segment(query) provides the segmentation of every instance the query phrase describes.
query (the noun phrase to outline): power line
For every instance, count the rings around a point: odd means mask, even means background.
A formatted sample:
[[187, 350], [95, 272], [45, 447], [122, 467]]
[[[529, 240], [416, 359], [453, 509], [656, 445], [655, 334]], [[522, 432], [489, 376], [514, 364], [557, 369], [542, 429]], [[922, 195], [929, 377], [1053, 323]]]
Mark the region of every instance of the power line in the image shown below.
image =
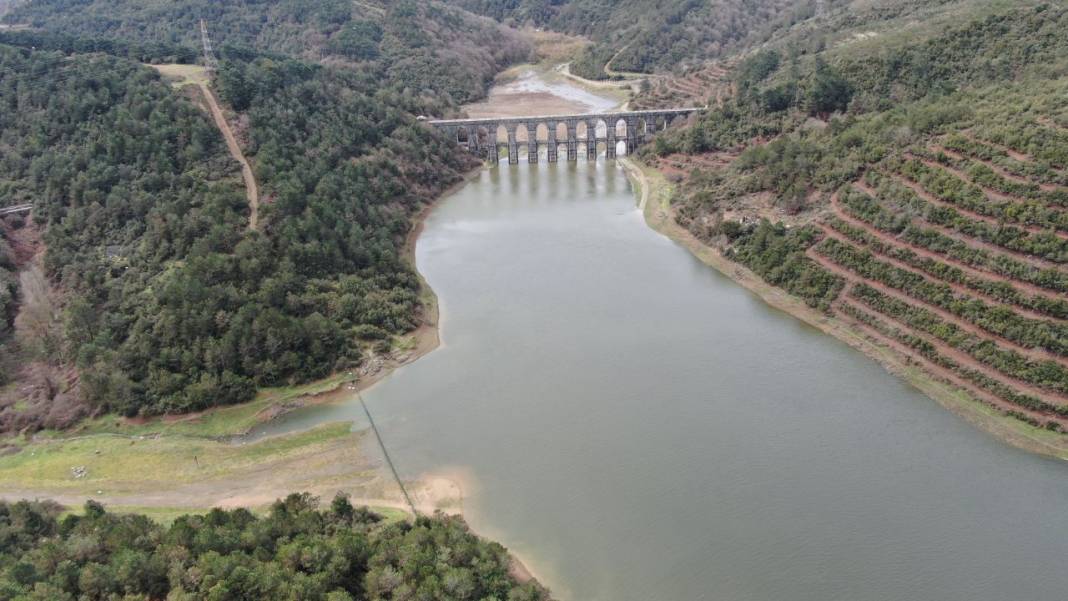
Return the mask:
[[400, 477], [390, 456], [379, 431], [375, 423], [361, 394], [357, 393], [358, 398], [372, 429], [387, 463], [403, 495], [413, 514], [418, 516], [418, 512], [407, 491]]
[[213, 52], [205, 21], [201, 18], [200, 23], [201, 35], [206, 66], [210, 69], [215, 70], [218, 66], [217, 60]]

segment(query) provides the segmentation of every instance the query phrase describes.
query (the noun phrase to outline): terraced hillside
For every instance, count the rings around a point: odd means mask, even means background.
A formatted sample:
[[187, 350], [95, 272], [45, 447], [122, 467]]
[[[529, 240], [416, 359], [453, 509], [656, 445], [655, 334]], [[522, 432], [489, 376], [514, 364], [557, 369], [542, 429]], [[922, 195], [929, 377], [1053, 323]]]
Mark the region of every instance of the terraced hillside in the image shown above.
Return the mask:
[[[1068, 432], [1068, 41], [1068, 6], [1058, 3], [1031, 7], [955, 1], [952, 13], [959, 22], [917, 42], [898, 46], [908, 32], [873, 29], [869, 37], [848, 36], [811, 55], [771, 44], [740, 58], [720, 81], [706, 85], [710, 94], [729, 85], [729, 93], [691, 127], [661, 135], [644, 156], [678, 185], [671, 203], [675, 219], [695, 237], [844, 326], [902, 358], [895, 365], [912, 365], [1008, 416], [1049, 431]], [[898, 12], [893, 21], [900, 24], [928, 9], [920, 6], [914, 13]], [[635, 101], [657, 102], [656, 87]], [[685, 96], [685, 88], [662, 93], [661, 97]], [[912, 27], [927, 33], [925, 21], [917, 19]], [[880, 37], [885, 44], [870, 45], [870, 36]]]
[[733, 93], [728, 68], [716, 61], [695, 66], [683, 68], [680, 72], [652, 77], [645, 90], [629, 103], [635, 110], [689, 106], [719, 105]]
[[[856, 147], [839, 170], [815, 168], [812, 185], [804, 189], [812, 205], [794, 215], [780, 207], [784, 223], [774, 227], [756, 202], [749, 202], [748, 212], [731, 203], [740, 197], [752, 200], [769, 177], [776, 180], [784, 162], [806, 160], [805, 140], [778, 141], [740, 155], [730, 165], [689, 176], [678, 199], [678, 219], [694, 233], [766, 278], [850, 324], [881, 345], [900, 352], [938, 377], [1010, 416], [1053, 431], [1068, 431], [1068, 99], [1068, 80], [1062, 79], [1035, 88], [987, 89], [941, 101], [936, 110], [927, 104], [860, 120], [836, 133], [824, 130], [807, 138]], [[914, 131], [932, 117], [944, 119], [924, 132]], [[814, 158], [825, 168], [831, 167], [830, 157]]]

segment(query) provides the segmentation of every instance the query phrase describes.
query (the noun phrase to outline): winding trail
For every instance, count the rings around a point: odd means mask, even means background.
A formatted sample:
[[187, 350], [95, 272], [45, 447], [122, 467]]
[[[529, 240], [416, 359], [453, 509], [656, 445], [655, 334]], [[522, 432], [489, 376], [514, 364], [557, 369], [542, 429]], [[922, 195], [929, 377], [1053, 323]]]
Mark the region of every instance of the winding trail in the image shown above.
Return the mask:
[[259, 198], [258, 189], [252, 170], [239, 145], [214, 95], [205, 83], [201, 82], [198, 85], [210, 109], [217, 127], [222, 132], [231, 156], [240, 164], [250, 210], [249, 225], [249, 230], [256, 230], [258, 226], [258, 220]]

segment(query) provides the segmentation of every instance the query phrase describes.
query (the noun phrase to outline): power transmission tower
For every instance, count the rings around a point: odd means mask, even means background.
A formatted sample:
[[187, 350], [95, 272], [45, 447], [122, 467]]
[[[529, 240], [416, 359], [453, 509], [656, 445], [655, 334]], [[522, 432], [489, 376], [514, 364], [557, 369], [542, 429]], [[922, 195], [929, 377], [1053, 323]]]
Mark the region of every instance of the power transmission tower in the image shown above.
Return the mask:
[[201, 18], [200, 23], [205, 63], [208, 68], [214, 70], [218, 68], [218, 62], [213, 52], [205, 21]]

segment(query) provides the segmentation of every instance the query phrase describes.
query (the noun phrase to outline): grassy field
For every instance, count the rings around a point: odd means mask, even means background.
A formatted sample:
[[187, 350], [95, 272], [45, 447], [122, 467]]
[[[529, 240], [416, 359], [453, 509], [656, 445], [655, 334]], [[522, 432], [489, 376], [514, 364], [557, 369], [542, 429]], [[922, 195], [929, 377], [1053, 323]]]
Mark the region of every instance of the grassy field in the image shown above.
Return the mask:
[[199, 65], [168, 64], [164, 65], [149, 65], [155, 69], [165, 78], [170, 81], [172, 86], [178, 88], [191, 84], [198, 85], [202, 84], [207, 85], [210, 81], [210, 76], [207, 67]]
[[250, 402], [232, 406], [216, 408], [206, 412], [173, 418], [155, 418], [148, 420], [129, 420], [113, 415], [106, 415], [85, 422], [71, 433], [75, 435], [114, 434], [129, 436], [154, 435], [158, 434], [210, 438], [230, 437], [244, 434], [259, 423], [290, 408], [309, 403], [334, 400], [334, 396], [327, 394], [342, 389], [356, 379], [353, 375], [341, 374], [305, 385], [264, 389]]
[[[328, 423], [309, 430], [247, 442], [235, 438], [270, 416], [310, 402], [328, 402], [342, 398], [353, 376], [343, 375], [308, 385], [264, 390], [250, 403], [174, 419], [128, 420], [110, 415], [91, 420], [74, 432], [42, 432], [32, 437], [9, 438], [6, 443], [20, 448], [20, 452], [0, 457], [0, 498], [50, 498], [75, 509], [91, 498], [102, 502], [116, 511], [147, 513], [164, 522], [185, 513], [217, 506], [266, 507], [275, 499], [296, 491], [308, 491], [327, 500], [340, 491], [350, 495], [355, 503], [371, 506], [394, 519], [407, 514], [399, 488], [382, 467], [375, 445], [364, 444], [367, 431], [352, 432], [350, 423]], [[440, 499], [426, 498], [427, 509], [431, 511]], [[418, 491], [419, 481], [409, 484]]]

